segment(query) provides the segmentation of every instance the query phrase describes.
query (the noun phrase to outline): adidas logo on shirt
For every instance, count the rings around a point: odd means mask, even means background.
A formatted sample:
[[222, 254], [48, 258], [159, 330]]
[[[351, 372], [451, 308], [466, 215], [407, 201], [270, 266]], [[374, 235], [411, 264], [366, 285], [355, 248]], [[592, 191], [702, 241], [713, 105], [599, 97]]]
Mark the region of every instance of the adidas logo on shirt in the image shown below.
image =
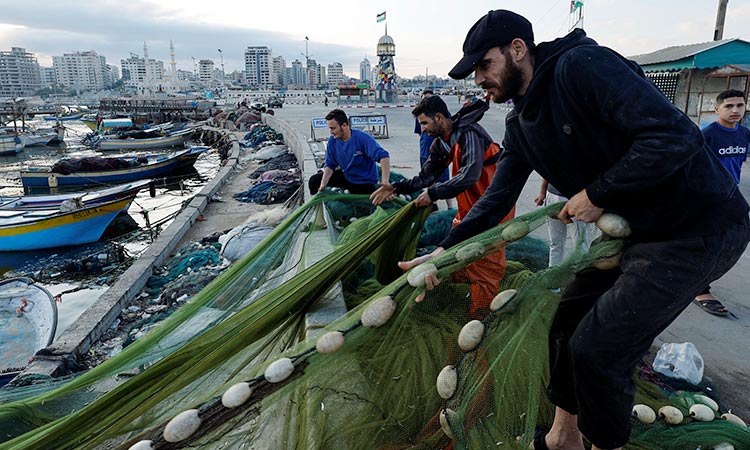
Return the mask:
[[742, 155], [746, 154], [746, 147], [734, 146], [735, 147], [729, 146], [731, 147], [722, 148], [718, 149], [718, 154], [723, 156], [728, 155]]

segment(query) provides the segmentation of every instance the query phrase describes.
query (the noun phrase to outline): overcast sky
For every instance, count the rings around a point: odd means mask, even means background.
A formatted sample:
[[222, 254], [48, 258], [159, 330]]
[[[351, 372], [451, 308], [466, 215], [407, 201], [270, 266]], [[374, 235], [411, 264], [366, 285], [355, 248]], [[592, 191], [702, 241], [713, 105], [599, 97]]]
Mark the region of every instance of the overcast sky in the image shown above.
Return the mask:
[[[36, 54], [41, 66], [51, 66], [52, 56], [77, 51], [94, 50], [116, 66], [131, 53], [142, 55], [144, 40], [148, 46], [150, 57], [162, 60], [169, 66], [169, 40], [174, 42], [178, 69], [193, 70], [193, 60], [210, 59], [220, 68], [221, 48], [226, 72], [244, 68], [244, 51], [247, 46], [267, 46], [286, 59], [288, 65], [295, 59], [304, 60], [305, 36], [309, 37], [309, 55], [319, 63], [341, 62], [347, 75], [358, 77], [358, 63], [366, 56], [374, 66], [377, 61], [375, 49], [378, 40], [384, 33], [384, 23], [376, 23], [376, 14], [387, 11], [388, 32], [396, 44], [396, 72], [405, 77], [427, 73], [444, 76], [458, 60], [466, 33], [473, 23], [491, 9], [510, 9], [523, 15], [533, 22], [537, 43], [567, 34], [570, 0], [515, 0], [423, 1], [401, 0], [356, 1], [260, 0], [117, 0], [74, 1], [60, 0], [0, 0], [0, 50], [21, 47]], [[669, 46], [709, 41], [712, 37], [719, 0], [584, 0], [584, 28], [589, 36], [627, 56], [650, 52]], [[730, 0], [723, 38], [740, 38], [750, 41], [750, 0]]]

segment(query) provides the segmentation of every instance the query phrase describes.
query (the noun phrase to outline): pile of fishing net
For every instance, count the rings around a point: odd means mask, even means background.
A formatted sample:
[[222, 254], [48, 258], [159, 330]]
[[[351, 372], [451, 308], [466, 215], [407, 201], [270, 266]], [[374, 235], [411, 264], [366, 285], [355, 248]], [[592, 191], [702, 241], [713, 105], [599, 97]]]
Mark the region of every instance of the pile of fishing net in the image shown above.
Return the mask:
[[298, 163], [294, 154], [288, 152], [271, 159], [261, 165], [247, 177], [251, 179], [257, 179], [265, 172], [273, 170], [288, 170], [298, 167]]
[[300, 170], [296, 169], [286, 170], [277, 169], [265, 171], [253, 182], [253, 186], [245, 191], [234, 194], [234, 198], [240, 202], [264, 204], [282, 203], [290, 198], [300, 187], [302, 183]]
[[244, 136], [242, 144], [243, 147], [247, 147], [254, 148], [265, 142], [272, 142], [283, 143], [284, 141], [283, 135], [271, 127], [265, 125], [254, 127], [254, 128]]
[[[0, 448], [77, 449], [81, 448], [330, 449], [527, 449], [538, 427], [550, 426], [553, 409], [543, 395], [548, 368], [547, 335], [557, 307], [558, 289], [570, 282], [576, 271], [611, 257], [623, 248], [620, 240], [602, 240], [586, 251], [578, 244], [563, 264], [548, 269], [545, 252], [529, 252], [525, 262], [510, 261], [491, 311], [482, 321], [469, 320], [469, 286], [450, 282], [448, 274], [493, 251], [531, 239], [544, 240], [547, 216], [560, 210], [557, 204], [514, 219], [473, 238], [403, 275], [395, 263], [413, 256], [429, 210], [397, 200], [373, 211], [366, 196], [322, 193], [292, 213], [273, 233], [160, 325], [113, 358], [81, 376], [58, 383], [0, 391]], [[659, 418], [654, 424], [636, 424], [629, 449], [709, 449], [726, 442], [738, 449], [749, 448], [750, 434], [745, 426], [722, 420], [700, 422], [687, 416], [687, 396], [668, 397], [656, 384], [640, 382], [638, 402], [658, 407], [671, 403], [686, 414], [682, 425], [669, 425]], [[443, 282], [420, 303], [415, 303], [425, 271], [436, 271]], [[363, 289], [372, 293], [347, 308], [338, 299]], [[372, 274], [365, 282], [341, 283], [356, 272]], [[326, 243], [337, 243], [328, 254]]]

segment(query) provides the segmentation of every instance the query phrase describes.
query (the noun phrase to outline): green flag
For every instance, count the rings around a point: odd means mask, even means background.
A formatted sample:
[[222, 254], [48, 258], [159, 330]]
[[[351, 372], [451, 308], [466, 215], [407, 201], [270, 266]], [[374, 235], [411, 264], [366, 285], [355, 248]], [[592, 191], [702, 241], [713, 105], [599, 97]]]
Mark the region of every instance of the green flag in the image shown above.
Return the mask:
[[581, 0], [571, 0], [570, 5], [570, 12], [571, 14], [583, 6], [583, 1]]
[[385, 11], [377, 15], [377, 23], [381, 22], [386, 20], [386, 13]]

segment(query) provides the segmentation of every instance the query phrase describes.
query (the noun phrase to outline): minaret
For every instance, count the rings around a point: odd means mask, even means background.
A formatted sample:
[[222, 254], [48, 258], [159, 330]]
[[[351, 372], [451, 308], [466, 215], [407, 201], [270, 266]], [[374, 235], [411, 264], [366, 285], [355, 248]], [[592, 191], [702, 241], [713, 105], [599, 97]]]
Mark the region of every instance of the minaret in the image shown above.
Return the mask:
[[175, 53], [174, 47], [171, 39], [170, 41], [170, 55], [171, 59], [170, 62], [171, 70], [171, 74], [173, 78], [173, 80], [177, 80], [176, 68]]
[[152, 79], [151, 68], [149, 61], [148, 54], [148, 49], [145, 41], [144, 40], [143, 52], [144, 56], [145, 74], [145, 85], [150, 91]]

